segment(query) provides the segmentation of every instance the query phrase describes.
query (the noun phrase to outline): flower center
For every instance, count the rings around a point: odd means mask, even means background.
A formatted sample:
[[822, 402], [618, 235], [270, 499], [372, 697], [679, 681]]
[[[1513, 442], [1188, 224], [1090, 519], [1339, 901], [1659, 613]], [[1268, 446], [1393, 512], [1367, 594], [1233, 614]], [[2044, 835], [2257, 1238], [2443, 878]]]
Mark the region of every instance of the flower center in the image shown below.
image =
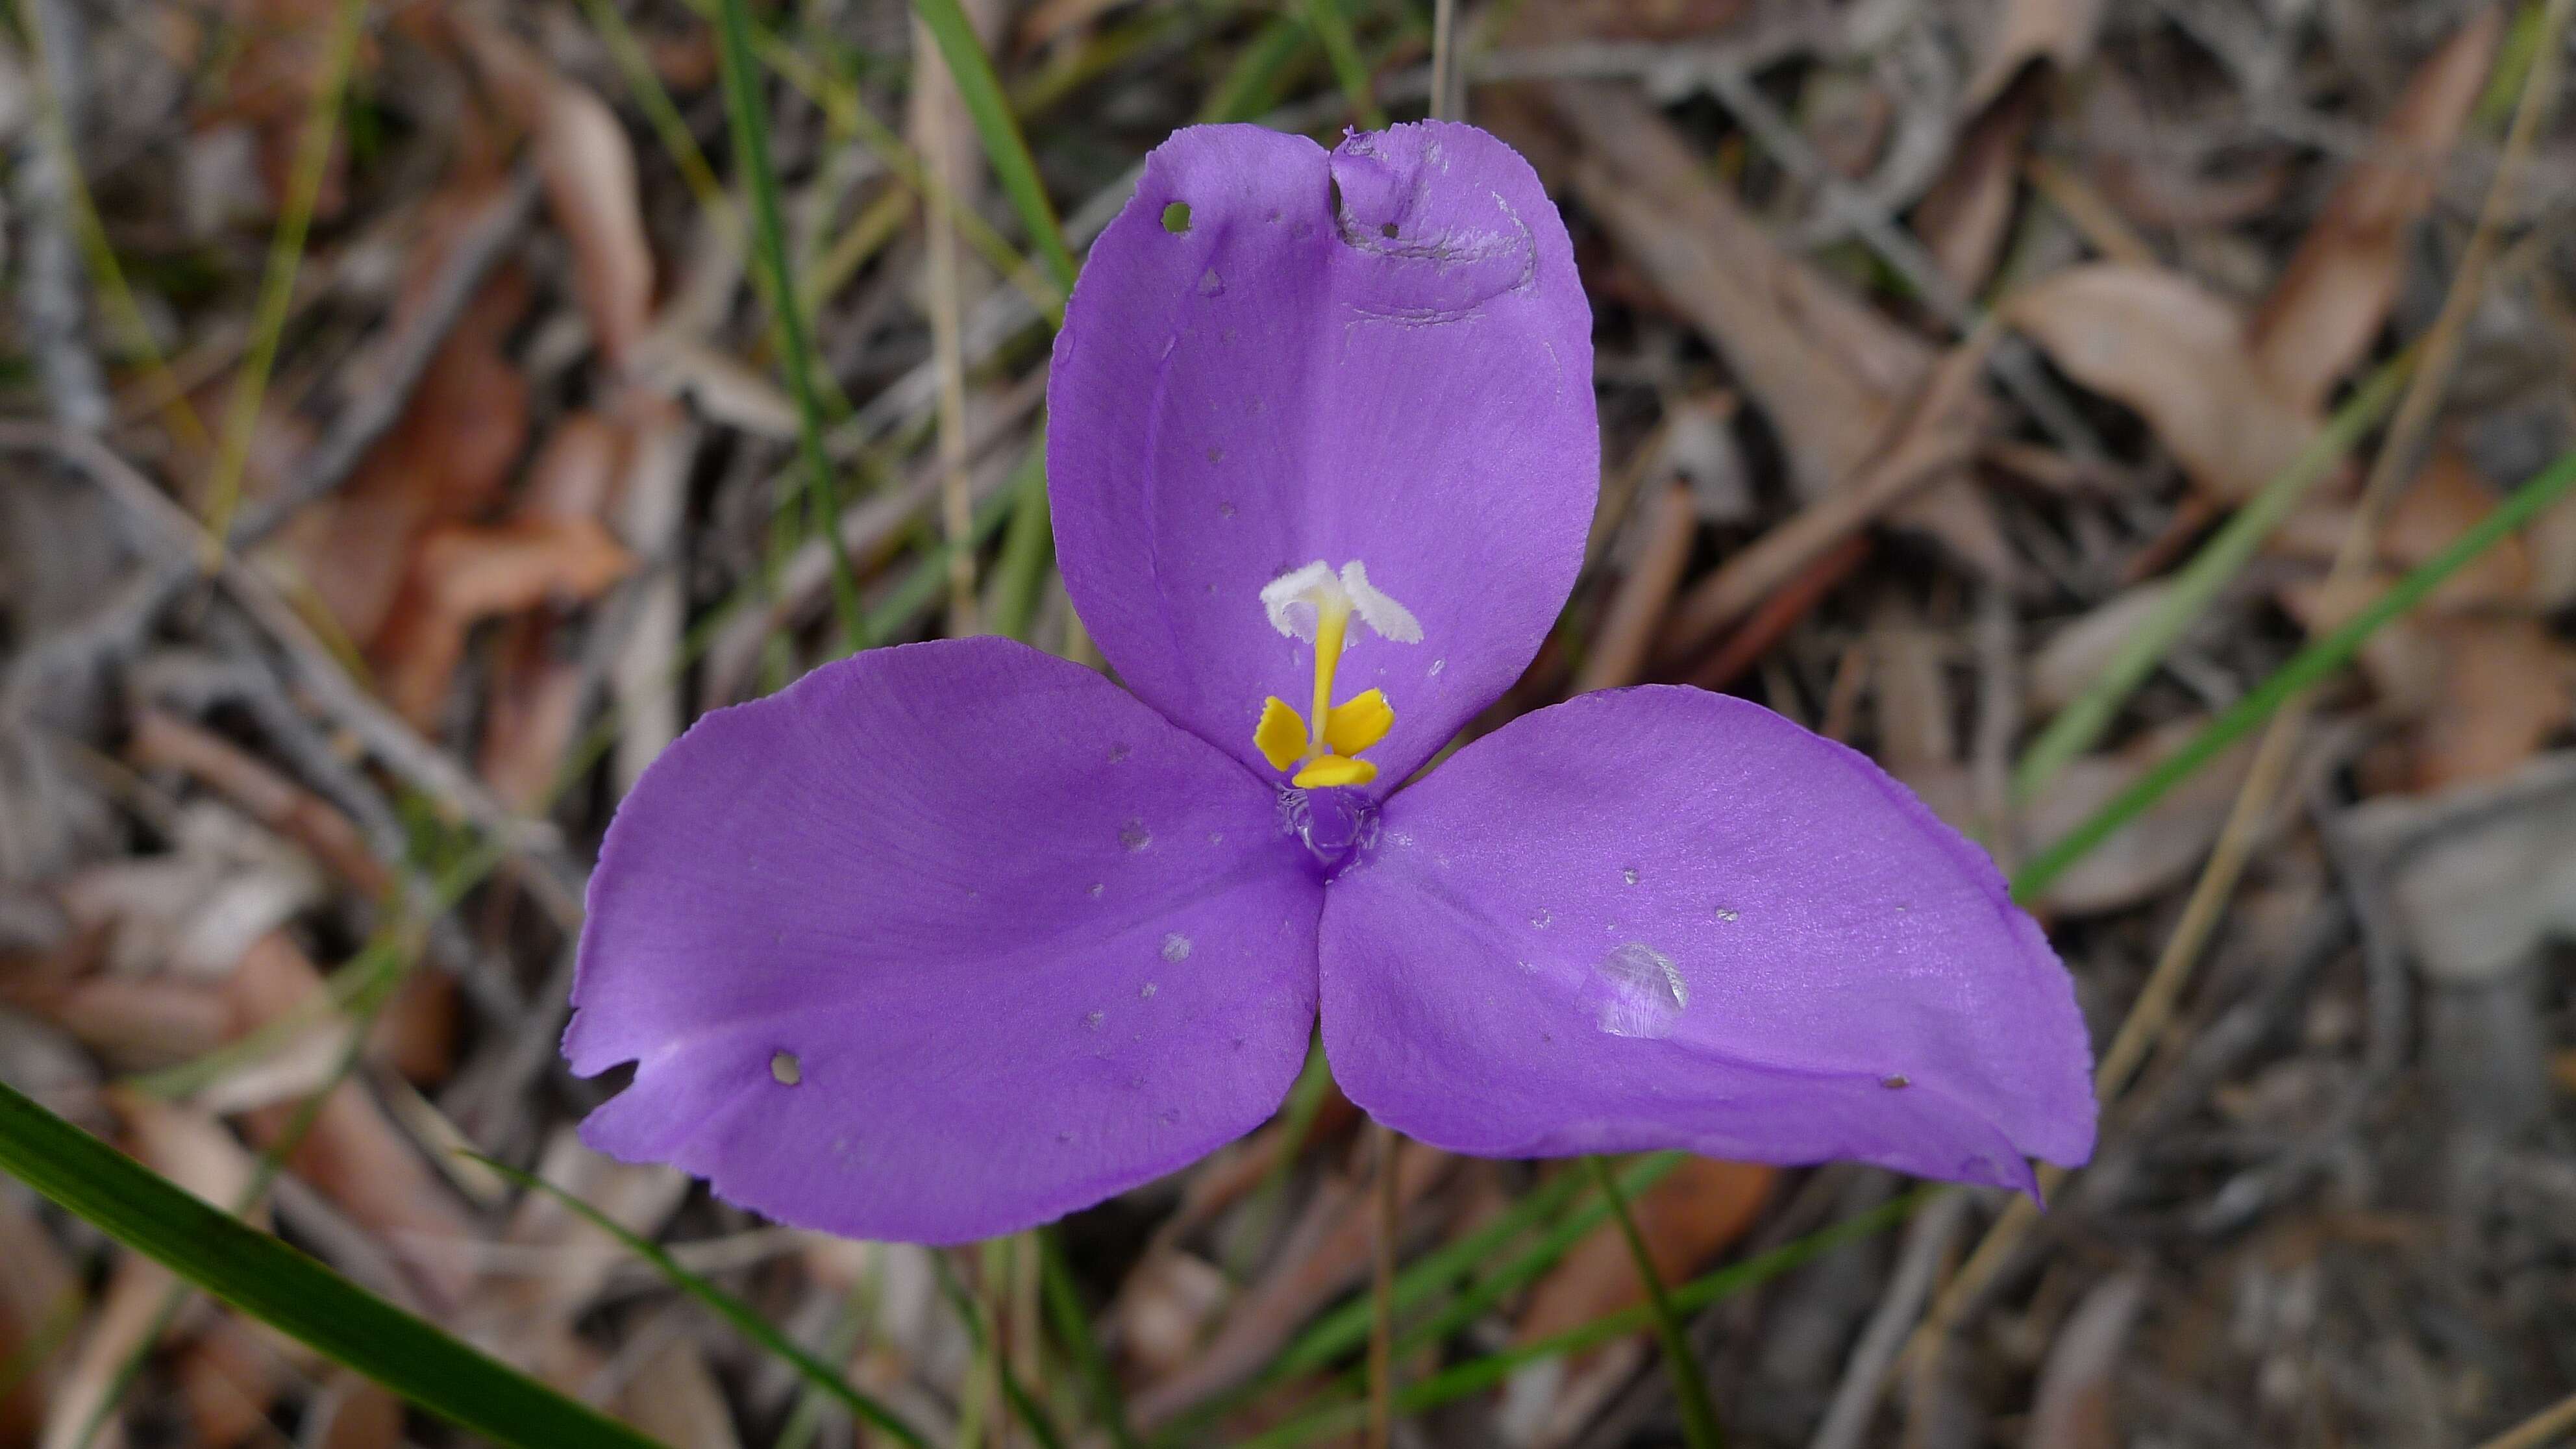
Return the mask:
[[1354, 617], [1382, 638], [1399, 643], [1418, 643], [1423, 635], [1419, 623], [1405, 607], [1370, 584], [1361, 561], [1346, 562], [1337, 574], [1321, 559], [1278, 578], [1260, 592], [1268, 618], [1281, 633], [1314, 644], [1314, 673], [1310, 715], [1304, 716], [1277, 695], [1267, 698], [1255, 732], [1255, 746], [1275, 768], [1291, 774], [1290, 784], [1301, 789], [1367, 784], [1377, 776], [1377, 765], [1357, 756], [1386, 737], [1395, 715], [1382, 690], [1373, 688], [1336, 705], [1333, 698], [1337, 666], [1350, 638], [1349, 624]]

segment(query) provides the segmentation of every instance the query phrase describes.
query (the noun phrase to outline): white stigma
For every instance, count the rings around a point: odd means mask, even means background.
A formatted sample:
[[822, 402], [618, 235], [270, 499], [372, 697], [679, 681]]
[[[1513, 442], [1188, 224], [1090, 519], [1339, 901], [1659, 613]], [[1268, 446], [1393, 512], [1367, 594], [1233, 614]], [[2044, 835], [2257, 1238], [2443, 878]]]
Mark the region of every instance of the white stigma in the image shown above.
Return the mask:
[[1423, 636], [1419, 622], [1405, 606], [1370, 583], [1363, 563], [1355, 559], [1344, 564], [1337, 577], [1328, 562], [1318, 560], [1279, 577], [1261, 590], [1260, 598], [1270, 622], [1281, 634], [1314, 643], [1324, 609], [1335, 608], [1358, 618], [1381, 637], [1395, 643], [1419, 643]]

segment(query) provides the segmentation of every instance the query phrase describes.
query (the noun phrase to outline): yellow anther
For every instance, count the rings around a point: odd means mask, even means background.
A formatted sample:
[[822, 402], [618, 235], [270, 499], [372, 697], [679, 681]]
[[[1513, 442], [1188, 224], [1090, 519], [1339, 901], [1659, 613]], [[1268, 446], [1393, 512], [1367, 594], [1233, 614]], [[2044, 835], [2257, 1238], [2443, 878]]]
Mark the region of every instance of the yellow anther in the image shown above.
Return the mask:
[[1394, 722], [1394, 713], [1381, 690], [1373, 688], [1330, 709], [1324, 731], [1324, 743], [1333, 754], [1354, 756], [1383, 740]]
[[1295, 709], [1276, 696], [1267, 699], [1255, 730], [1255, 746], [1276, 770], [1289, 771], [1309, 752], [1309, 738], [1304, 722]]
[[1298, 788], [1316, 788], [1365, 784], [1377, 777], [1377, 767], [1371, 762], [1328, 753], [1308, 763], [1293, 776], [1291, 783]]

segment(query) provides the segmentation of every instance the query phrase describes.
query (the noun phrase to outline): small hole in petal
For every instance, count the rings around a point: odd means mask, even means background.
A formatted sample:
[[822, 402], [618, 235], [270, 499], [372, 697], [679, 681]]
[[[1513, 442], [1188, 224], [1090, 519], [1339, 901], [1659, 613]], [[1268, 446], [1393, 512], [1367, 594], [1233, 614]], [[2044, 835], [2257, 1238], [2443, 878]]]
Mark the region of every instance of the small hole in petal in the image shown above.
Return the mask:
[[776, 1051], [770, 1060], [770, 1069], [774, 1080], [782, 1085], [793, 1086], [800, 1084], [802, 1079], [801, 1062], [795, 1054], [785, 1051]]
[[1168, 233], [1178, 235], [1187, 233], [1191, 225], [1191, 208], [1187, 202], [1176, 201], [1166, 205], [1161, 214], [1161, 224]]
[[1901, 1073], [1894, 1073], [1883, 1077], [1879, 1083], [1883, 1088], [1894, 1090], [1908, 1088], [1911, 1084], [1909, 1077]]

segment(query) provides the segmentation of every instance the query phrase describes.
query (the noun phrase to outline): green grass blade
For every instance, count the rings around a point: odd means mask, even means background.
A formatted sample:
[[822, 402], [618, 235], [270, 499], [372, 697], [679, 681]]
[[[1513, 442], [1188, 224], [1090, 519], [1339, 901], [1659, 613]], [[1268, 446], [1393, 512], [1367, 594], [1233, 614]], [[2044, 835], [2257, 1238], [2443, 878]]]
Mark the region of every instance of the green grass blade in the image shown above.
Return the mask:
[[1052, 279], [1069, 294], [1076, 274], [1076, 265], [1029, 151], [984, 48], [956, 0], [915, 0], [914, 8], [934, 38], [980, 136], [995, 175], [1018, 213]]
[[346, 83], [357, 52], [366, 5], [363, 0], [340, 0], [329, 32], [301, 137], [293, 160], [285, 200], [269, 248], [246, 353], [227, 403], [218, 455], [206, 490], [207, 562], [210, 569], [230, 535], [256, 427], [293, 300], [307, 235], [333, 152]]
[[233, 1306], [380, 1384], [425, 1410], [498, 1443], [534, 1449], [649, 1449], [654, 1441], [480, 1352], [335, 1273], [308, 1255], [209, 1206], [14, 1090], [0, 1083], [0, 1166], [43, 1196]]
[[1283, 81], [1310, 52], [1307, 48], [1314, 44], [1314, 31], [1291, 16], [1281, 15], [1271, 19], [1255, 37], [1237, 53], [1236, 58], [1209, 93], [1196, 119], [1200, 123], [1245, 122], [1274, 108], [1280, 103]]
[[2569, 491], [2576, 482], [2576, 453], [2570, 453], [2526, 483], [2434, 557], [2411, 571], [2343, 625], [2311, 641], [2273, 674], [2069, 833], [2030, 859], [2012, 878], [2013, 896], [2024, 903], [2034, 898], [2080, 858], [2153, 804], [2163, 793], [2269, 717], [2288, 700], [2342, 668], [2377, 629], [2414, 606], [2449, 577]]
[[751, 201], [754, 241], [770, 283], [766, 289], [780, 339], [781, 364], [787, 374], [798, 417], [799, 446], [807, 471], [808, 528], [824, 537], [832, 559], [832, 587], [846, 650], [853, 652], [871, 643], [854, 573], [838, 531], [839, 506], [832, 466], [825, 450], [820, 399], [813, 376], [805, 323], [789, 259], [776, 175], [767, 147], [767, 121], [751, 44], [745, 0], [722, 0], [717, 28], [722, 86], [738, 160]]
[[849, 1384], [841, 1375], [789, 1339], [747, 1305], [684, 1266], [659, 1245], [629, 1231], [578, 1196], [528, 1172], [482, 1154], [463, 1154], [522, 1186], [548, 1195], [650, 1264], [674, 1286], [701, 1302], [762, 1348], [795, 1369], [812, 1387], [832, 1397], [861, 1419], [913, 1449], [930, 1449], [927, 1440], [880, 1402]]
[[1384, 130], [1388, 124], [1388, 117], [1374, 97], [1368, 65], [1361, 55], [1348, 20], [1338, 0], [1305, 0], [1304, 11], [1306, 19], [1323, 48], [1362, 130]]
[[1663, 1283], [1650, 1250], [1605, 1159], [1595, 1154], [1584, 1159], [1607, 1203], [1628, 1248], [1646, 1298], [1666, 1365], [1675, 1389], [1685, 1441], [1693, 1449], [1723, 1449], [1727, 1441], [1703, 1377], [1690, 1350], [1686, 1328]]
[[1043, 1294], [1057, 1337], [1071, 1354], [1090, 1398], [1093, 1421], [1105, 1429], [1117, 1449], [1139, 1449], [1138, 1441], [1128, 1425], [1123, 1399], [1106, 1357], [1091, 1330], [1089, 1316], [1082, 1302], [1056, 1227], [1038, 1229]]
[[1005, 491], [1014, 500], [1001, 548], [994, 565], [992, 593], [985, 621], [992, 632], [1027, 642], [1048, 568], [1053, 561], [1053, 539], [1046, 483], [1045, 423], [1042, 415], [1026, 451]]
[[2154, 671], [2184, 633], [2306, 495], [2392, 407], [2412, 369], [2414, 354], [2412, 348], [2379, 367], [2343, 404], [2305, 449], [2279, 474], [2270, 480], [2173, 577], [2170, 592], [2130, 635], [2083, 693], [2055, 716], [2023, 754], [2010, 786], [2016, 803], [2034, 798], [2064, 767], [2101, 739], [2135, 689]]
[[[934, 1250], [932, 1259], [941, 1289], [966, 1331], [979, 1362], [989, 1362], [1000, 1383], [1008, 1407], [1043, 1449], [1065, 1449], [1060, 1433], [1000, 1352], [989, 1330], [989, 1324], [974, 1294], [959, 1279], [954, 1265], [945, 1253]], [[961, 1417], [958, 1438], [961, 1443], [971, 1443], [975, 1437], [967, 1432], [967, 1418]], [[989, 1250], [1006, 1244], [1005, 1239], [986, 1239], [983, 1246]], [[969, 1392], [969, 1410], [981, 1402]], [[978, 1376], [970, 1374], [969, 1384]]]

